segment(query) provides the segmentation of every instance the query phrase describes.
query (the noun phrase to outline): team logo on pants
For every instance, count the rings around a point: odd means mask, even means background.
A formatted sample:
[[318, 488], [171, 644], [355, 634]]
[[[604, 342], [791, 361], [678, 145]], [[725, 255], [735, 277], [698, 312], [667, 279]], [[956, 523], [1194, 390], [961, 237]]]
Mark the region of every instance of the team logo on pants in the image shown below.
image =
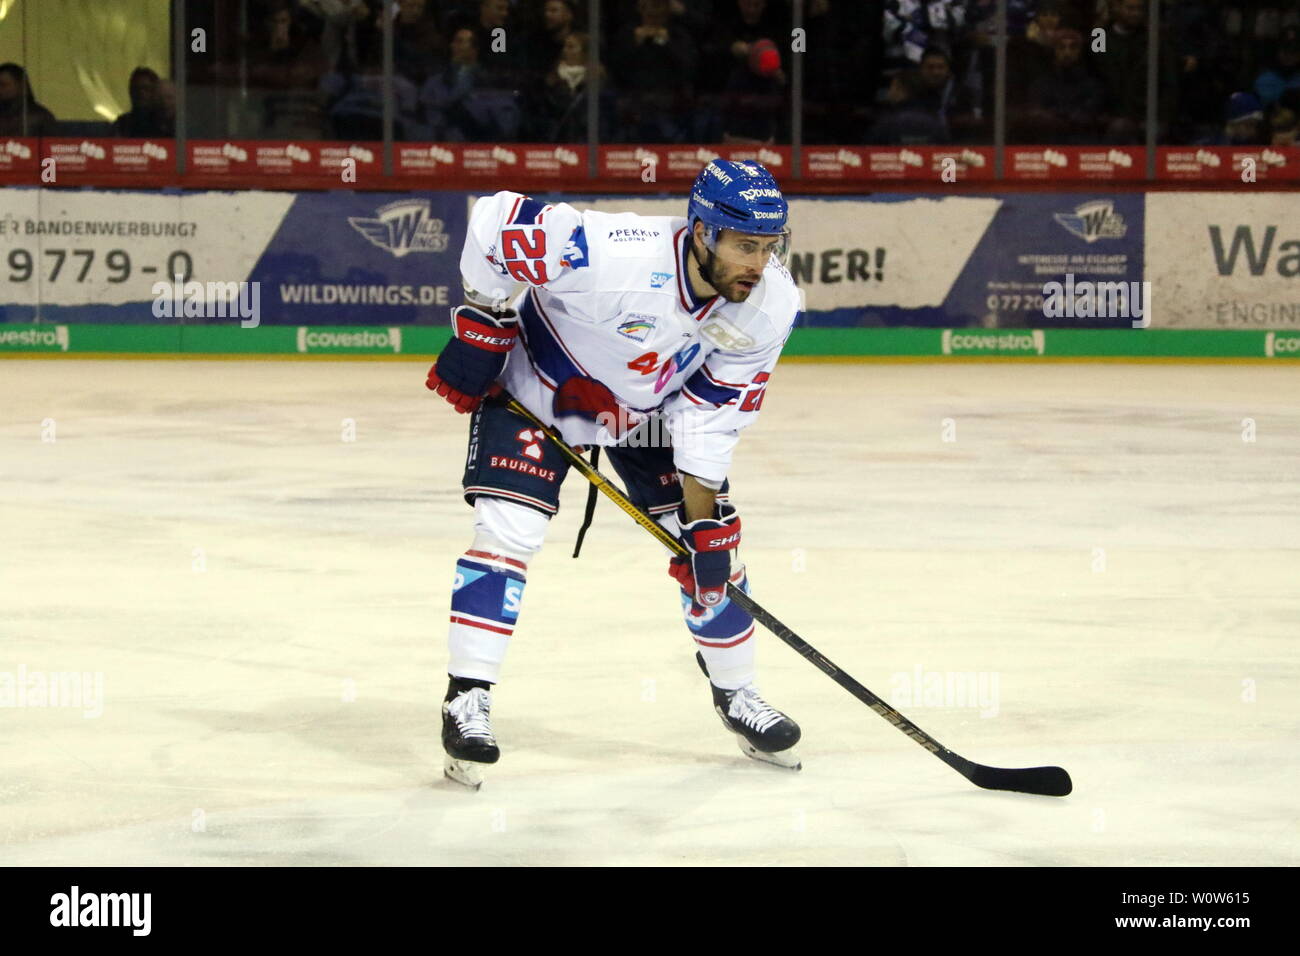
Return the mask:
[[545, 432], [535, 429], [523, 429], [516, 436], [522, 445], [521, 455], [539, 462], [542, 458], [541, 444], [545, 439]]

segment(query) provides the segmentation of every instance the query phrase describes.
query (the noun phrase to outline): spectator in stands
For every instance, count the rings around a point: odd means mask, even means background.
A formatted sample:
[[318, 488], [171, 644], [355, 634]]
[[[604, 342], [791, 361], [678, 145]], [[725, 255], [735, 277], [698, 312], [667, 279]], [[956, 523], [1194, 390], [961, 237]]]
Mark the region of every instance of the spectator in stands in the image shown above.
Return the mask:
[[[342, 11], [334, 22], [352, 38], [343, 42], [335, 67], [321, 79], [320, 89], [326, 95], [329, 132], [332, 139], [363, 141], [383, 138], [383, 34], [385, 14], [391, 19], [393, 36], [394, 137], [398, 140], [427, 139], [429, 133], [419, 96], [420, 86], [431, 72], [446, 63], [446, 45], [426, 0], [401, 0], [379, 5], [374, 15], [361, 18], [347, 5], [355, 0], [327, 0]], [[326, 21], [322, 35], [329, 38], [331, 23]]]
[[499, 89], [513, 89], [521, 85], [528, 64], [530, 39], [516, 17], [509, 0], [479, 0], [470, 13], [452, 14], [449, 19], [457, 29], [470, 29], [478, 38], [480, 84]]
[[[776, 63], [789, 48], [790, 12], [786, 0], [716, 0], [712, 22], [690, 27], [692, 36], [700, 38], [700, 55], [697, 70], [697, 94], [692, 105], [689, 138], [697, 140], [755, 143], [771, 142], [784, 120], [781, 103], [788, 85], [783, 63]], [[687, 28], [692, 22], [688, 15], [675, 17], [674, 23]], [[805, 66], [820, 59], [805, 58]], [[776, 65], [770, 73], [764, 63]], [[775, 59], [768, 48], [775, 48]]]
[[1277, 48], [1273, 65], [1259, 74], [1254, 83], [1254, 91], [1265, 108], [1274, 105], [1286, 90], [1300, 90], [1300, 31], [1295, 27], [1288, 27], [1282, 32]]
[[[329, 138], [336, 140], [369, 141], [382, 139], [383, 133], [382, 15], [380, 4], [357, 0], [299, 0], [303, 9], [313, 13], [321, 20], [321, 47], [329, 69], [319, 83], [325, 98]], [[412, 83], [396, 73], [394, 77], [395, 105], [394, 137], [403, 139], [402, 106], [405, 102], [408, 111], [417, 105]], [[398, 27], [394, 24], [394, 49], [396, 62]], [[398, 12], [395, 7], [389, 7], [390, 16]]]
[[1167, 140], [1176, 143], [1192, 143], [1212, 136], [1220, 125], [1216, 104], [1224, 102], [1235, 87], [1235, 70], [1230, 42], [1221, 25], [1222, 5], [1216, 0], [1182, 0], [1178, 3], [1166, 5], [1162, 13], [1162, 29], [1170, 36], [1172, 50], [1176, 58], [1178, 93], [1178, 110]]
[[507, 142], [517, 140], [520, 124], [520, 112], [515, 91], [493, 87], [490, 75], [481, 66], [482, 37], [471, 28], [463, 27], [453, 32], [450, 49], [450, 62], [446, 68], [430, 77], [420, 94], [433, 139], [460, 142]]
[[1063, 27], [1053, 32], [1054, 58], [1053, 63], [1030, 84], [1023, 120], [1024, 131], [1031, 142], [1049, 144], [1085, 144], [1098, 142], [1098, 121], [1105, 94], [1100, 82], [1088, 72], [1082, 61], [1083, 35], [1072, 27]]
[[9, 62], [0, 65], [0, 136], [47, 136], [55, 134], [56, 120], [52, 113], [37, 101], [29, 83], [24, 69], [16, 63]]
[[624, 27], [614, 38], [613, 45], [616, 67], [615, 78], [620, 86], [619, 122], [625, 142], [683, 142], [691, 132], [689, 95], [696, 74], [697, 54], [692, 38], [671, 20], [669, 0], [638, 0], [638, 23]]
[[470, 9], [477, 10], [478, 0], [435, 0], [435, 11], [438, 17], [440, 27], [445, 36], [451, 37], [458, 26], [473, 19]]
[[1229, 98], [1226, 109], [1226, 119], [1222, 130], [1219, 134], [1204, 141], [1199, 145], [1229, 145], [1233, 146], [1254, 145], [1264, 145], [1267, 141], [1264, 134], [1264, 113], [1258, 98], [1251, 92], [1236, 92]]
[[959, 32], [965, 28], [967, 0], [936, 0], [926, 3], [915, 0], [885, 0], [883, 14], [884, 59], [886, 73], [891, 77], [900, 70], [919, 65], [922, 56], [926, 49], [938, 46], [951, 50], [956, 47]]
[[705, 43], [700, 78], [701, 87], [714, 92], [725, 89], [731, 81], [743, 81], [750, 71], [749, 62], [751, 44], [761, 40], [767, 40], [778, 44], [779, 48], [788, 50], [791, 18], [788, 9], [772, 0], [731, 0], [730, 8], [723, 7], [709, 38]]
[[296, 31], [293, 24], [293, 8], [289, 0], [276, 0], [270, 6], [259, 33], [255, 35], [248, 59], [248, 85], [260, 93], [261, 112], [254, 135], [279, 139], [319, 138], [323, 130], [323, 106], [318, 86], [326, 66], [319, 45]]
[[[1107, 93], [1107, 117], [1106, 142], [1130, 144], [1142, 142], [1147, 103], [1147, 45], [1146, 0], [1112, 0], [1109, 8], [1110, 24], [1105, 33], [1105, 52], [1092, 56], [1093, 63]], [[1163, 39], [1157, 61], [1159, 73], [1158, 82], [1161, 105], [1160, 115], [1167, 118], [1175, 115], [1179, 60]]]
[[[1007, 0], [1007, 26], [1009, 39], [1029, 35], [1033, 29], [1033, 22], [1045, 7], [1052, 7], [1056, 13], [1062, 14], [1067, 4], [1095, 4], [1097, 0]], [[991, 31], [996, 16], [997, 0], [964, 0], [962, 29], [969, 30], [980, 28]]]
[[917, 145], [943, 143], [948, 140], [948, 131], [937, 115], [911, 108], [910, 104], [922, 94], [920, 70], [909, 68], [893, 72], [890, 83], [882, 99], [880, 115], [866, 134], [865, 143], [885, 145]]
[[1095, 57], [1096, 66], [1107, 93], [1109, 123], [1106, 141], [1118, 143], [1135, 143], [1141, 140], [1140, 128], [1146, 114], [1146, 71], [1147, 65], [1146, 0], [1112, 0], [1109, 10], [1110, 21], [1105, 36], [1105, 52]]
[[[716, 26], [715, 7], [728, 7], [735, 0], [669, 0], [669, 16], [677, 25], [694, 37], [703, 38], [712, 33]], [[602, 17], [608, 23], [623, 23], [637, 18], [637, 0], [603, 0]], [[587, 0], [580, 0], [579, 7], [585, 6]]]
[[142, 66], [132, 72], [129, 83], [129, 97], [133, 109], [120, 115], [113, 124], [112, 133], [117, 136], [141, 138], [150, 137], [170, 137], [175, 135], [174, 116], [168, 117], [162, 93], [162, 85], [158, 74], [150, 68]]
[[[991, 138], [990, 126], [993, 115], [997, 50], [995, 40], [996, 0], [967, 0], [963, 27], [959, 34], [958, 44], [954, 48], [954, 73], [969, 92], [972, 105], [972, 126], [967, 135], [971, 142], [988, 142]], [[1008, 43], [1013, 44], [1022, 38], [1035, 0], [1009, 0], [1007, 9], [1008, 23]], [[1008, 100], [1013, 102], [1025, 84], [1012, 79], [1007, 85]]]
[[[1009, 108], [1015, 109], [1026, 105], [1029, 90], [1038, 78], [1052, 69], [1056, 61], [1055, 34], [1061, 24], [1061, 4], [1053, 0], [1044, 0], [1028, 13], [1030, 18], [1018, 34], [1012, 33], [1008, 38], [1007, 57], [1008, 69], [1007, 100]], [[992, 20], [981, 21], [980, 27], [991, 30], [994, 24]]]
[[527, 37], [527, 44], [523, 53], [531, 71], [535, 74], [549, 74], [564, 54], [567, 40], [575, 31], [575, 12], [573, 0], [543, 0], [541, 29]]
[[159, 84], [159, 97], [163, 117], [166, 127], [174, 131], [176, 124], [176, 91], [174, 83], [169, 80], [161, 80]]
[[[915, 86], [915, 76], [893, 83], [896, 73], [917, 69], [927, 48], [940, 48], [948, 52], [948, 67], [964, 97], [969, 100], [969, 111], [961, 114], [961, 120], [951, 132], [955, 142], [986, 141], [990, 134], [988, 127], [992, 117], [996, 51], [993, 39], [997, 0], [935, 0], [921, 3], [914, 0], [884, 0], [881, 29], [876, 48], [863, 50], [864, 59], [881, 62], [874, 99], [886, 125], [897, 117], [900, 89]], [[1007, 0], [1008, 31], [1013, 43], [1024, 43], [1025, 28], [1040, 0]], [[1029, 79], [1008, 83], [1008, 97], [1013, 104]], [[1017, 59], [1011, 59], [1013, 71], [1017, 66]]]
[[951, 59], [946, 50], [936, 47], [924, 50], [919, 68], [906, 70], [895, 75], [887, 98], [893, 108], [882, 117], [870, 134], [869, 141], [897, 145], [946, 144], [956, 142], [964, 130], [969, 128], [973, 105], [969, 92], [956, 82], [951, 69]]
[[[348, 72], [332, 71], [322, 78], [321, 89], [327, 98], [330, 138], [338, 140], [375, 141], [383, 138], [383, 103], [384, 81], [382, 64], [368, 64]], [[430, 131], [424, 116], [418, 90], [410, 80], [399, 74], [393, 76], [394, 110], [394, 138], [398, 140], [422, 140], [430, 138]]]
[[[534, 136], [541, 141], [562, 143], [585, 142], [588, 136], [587, 118], [589, 89], [588, 77], [589, 38], [586, 33], [573, 31], [566, 36], [562, 52], [545, 78], [544, 91], [533, 112], [537, 120]], [[601, 82], [599, 126], [602, 140], [610, 131], [612, 92], [604, 82], [605, 71], [602, 65], [600, 71]]]
[[[398, 12], [393, 24], [394, 72], [406, 78], [418, 87], [424, 83], [428, 76], [447, 62], [447, 44], [428, 6], [428, 0], [398, 0]], [[377, 37], [379, 44], [379, 62], [382, 62], [382, 25]]]
[[772, 144], [783, 129], [788, 110], [784, 108], [784, 96], [787, 80], [779, 50], [772, 40], [764, 38], [747, 44], [748, 55], [743, 69], [733, 69], [722, 97], [722, 141], [726, 143]]
[[814, 143], [841, 143], [854, 141], [872, 105], [861, 97], [860, 90], [873, 87], [878, 81], [880, 62], [880, 11], [855, 0], [807, 0], [804, 12], [807, 48], [813, 55], [803, 57], [804, 101], [803, 129], [805, 142]]
[[1284, 106], [1275, 106], [1269, 115], [1270, 135], [1271, 145], [1277, 147], [1296, 146], [1300, 141], [1300, 121], [1296, 112]]
[[724, 3], [728, 0], [692, 0], [688, 3], [683, 0], [670, 0], [670, 15], [682, 29], [694, 36], [702, 37], [707, 35], [715, 24], [714, 11], [715, 3]]
[[[374, 18], [366, 0], [298, 0], [301, 10], [316, 17], [321, 23], [321, 42], [322, 53], [329, 70], [348, 73], [360, 63], [361, 56], [370, 42]], [[365, 30], [369, 23], [371, 30]]]

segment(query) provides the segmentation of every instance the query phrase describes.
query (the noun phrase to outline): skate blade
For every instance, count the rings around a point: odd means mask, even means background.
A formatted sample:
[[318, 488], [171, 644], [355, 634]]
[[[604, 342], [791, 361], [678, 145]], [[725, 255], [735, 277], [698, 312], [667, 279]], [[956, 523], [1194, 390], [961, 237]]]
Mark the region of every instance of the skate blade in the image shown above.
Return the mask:
[[447, 755], [444, 766], [444, 775], [449, 779], [455, 782], [475, 791], [479, 790], [483, 782], [482, 764], [477, 762], [461, 760]]
[[739, 747], [744, 754], [757, 761], [766, 763], [793, 771], [800, 771], [802, 765], [793, 748], [783, 751], [772, 753], [759, 751], [741, 735], [736, 735]]

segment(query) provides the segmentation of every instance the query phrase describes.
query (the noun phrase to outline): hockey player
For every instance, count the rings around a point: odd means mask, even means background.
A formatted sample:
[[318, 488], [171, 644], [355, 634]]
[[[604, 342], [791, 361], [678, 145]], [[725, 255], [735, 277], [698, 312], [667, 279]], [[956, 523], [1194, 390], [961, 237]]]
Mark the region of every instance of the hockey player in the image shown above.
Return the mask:
[[715, 709], [748, 756], [796, 769], [797, 723], [764, 701], [755, 685], [753, 618], [725, 597], [728, 580], [748, 591], [744, 567], [736, 559], [742, 524], [728, 497], [727, 473], [740, 431], [758, 416], [767, 382], [799, 311], [798, 292], [783, 262], [788, 249], [787, 204], [771, 174], [760, 163], [718, 160], [704, 167], [692, 187], [686, 219], [577, 210], [506, 191], [477, 200], [472, 210], [460, 263], [467, 303], [452, 310], [453, 336], [427, 377], [427, 386], [471, 418], [463, 491], [475, 512], [474, 539], [457, 564], [450, 616], [448, 688], [442, 709], [447, 776], [472, 787], [481, 783], [481, 767], [500, 758], [490, 724], [490, 697], [519, 614], [529, 561], [541, 547], [569, 465], [542, 433], [496, 398], [497, 382], [573, 446], [604, 446], [632, 501], [679, 537], [691, 557], [671, 559], [670, 574], [679, 581], [686, 624], [697, 646], [697, 662], [710, 681]]

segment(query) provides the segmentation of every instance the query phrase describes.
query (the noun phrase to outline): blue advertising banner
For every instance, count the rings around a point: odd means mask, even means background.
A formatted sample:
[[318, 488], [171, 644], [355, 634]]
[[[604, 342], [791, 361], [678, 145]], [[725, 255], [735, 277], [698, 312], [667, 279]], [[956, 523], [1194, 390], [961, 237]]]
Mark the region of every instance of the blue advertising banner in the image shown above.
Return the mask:
[[261, 324], [379, 325], [446, 324], [448, 307], [460, 300], [459, 255], [467, 220], [464, 193], [267, 192], [65, 191], [4, 188], [0, 200], [0, 321], [19, 322], [229, 323], [234, 319]]
[[298, 195], [248, 277], [272, 293], [264, 313], [271, 324], [381, 325], [447, 323], [449, 306], [461, 304], [459, 258], [467, 224], [467, 204], [463, 193], [323, 193]]
[[[463, 192], [199, 192], [0, 189], [0, 321], [377, 326], [446, 325], [448, 307], [460, 303], [459, 259], [471, 196]], [[1141, 314], [1146, 196], [1137, 193], [1033, 194], [978, 196], [887, 195], [790, 201], [793, 250], [789, 268], [805, 295], [807, 326], [988, 328], [1129, 327]], [[685, 198], [549, 196], [538, 191], [537, 198], [595, 208], [683, 216]], [[1048, 283], [1058, 283], [1059, 294], [1044, 294]]]
[[[1128, 327], [1131, 286], [1143, 279], [1143, 195], [1009, 194], [994, 196], [935, 197], [900, 195], [791, 201], [793, 244], [791, 271], [807, 296], [806, 325], [835, 327], [929, 326], [934, 327]], [[1108, 287], [1100, 304], [1092, 295], [1100, 283], [1126, 283], [1122, 297]], [[1051, 303], [1044, 294], [1045, 284], [1061, 283], [1064, 302]], [[1125, 310], [1114, 307], [1117, 297], [1125, 298]], [[1061, 306], [1059, 315], [1053, 315], [1053, 303]]]
[[[1105, 195], [1020, 194], [1003, 196], [996, 217], [957, 278], [943, 305], [943, 325], [1000, 328], [1127, 328], [1142, 319], [1147, 307], [1141, 284], [1144, 277], [1144, 195], [1129, 193]], [[1052, 294], [1044, 295], [1044, 286], [1051, 282], [1061, 287], [1055, 303]]]

